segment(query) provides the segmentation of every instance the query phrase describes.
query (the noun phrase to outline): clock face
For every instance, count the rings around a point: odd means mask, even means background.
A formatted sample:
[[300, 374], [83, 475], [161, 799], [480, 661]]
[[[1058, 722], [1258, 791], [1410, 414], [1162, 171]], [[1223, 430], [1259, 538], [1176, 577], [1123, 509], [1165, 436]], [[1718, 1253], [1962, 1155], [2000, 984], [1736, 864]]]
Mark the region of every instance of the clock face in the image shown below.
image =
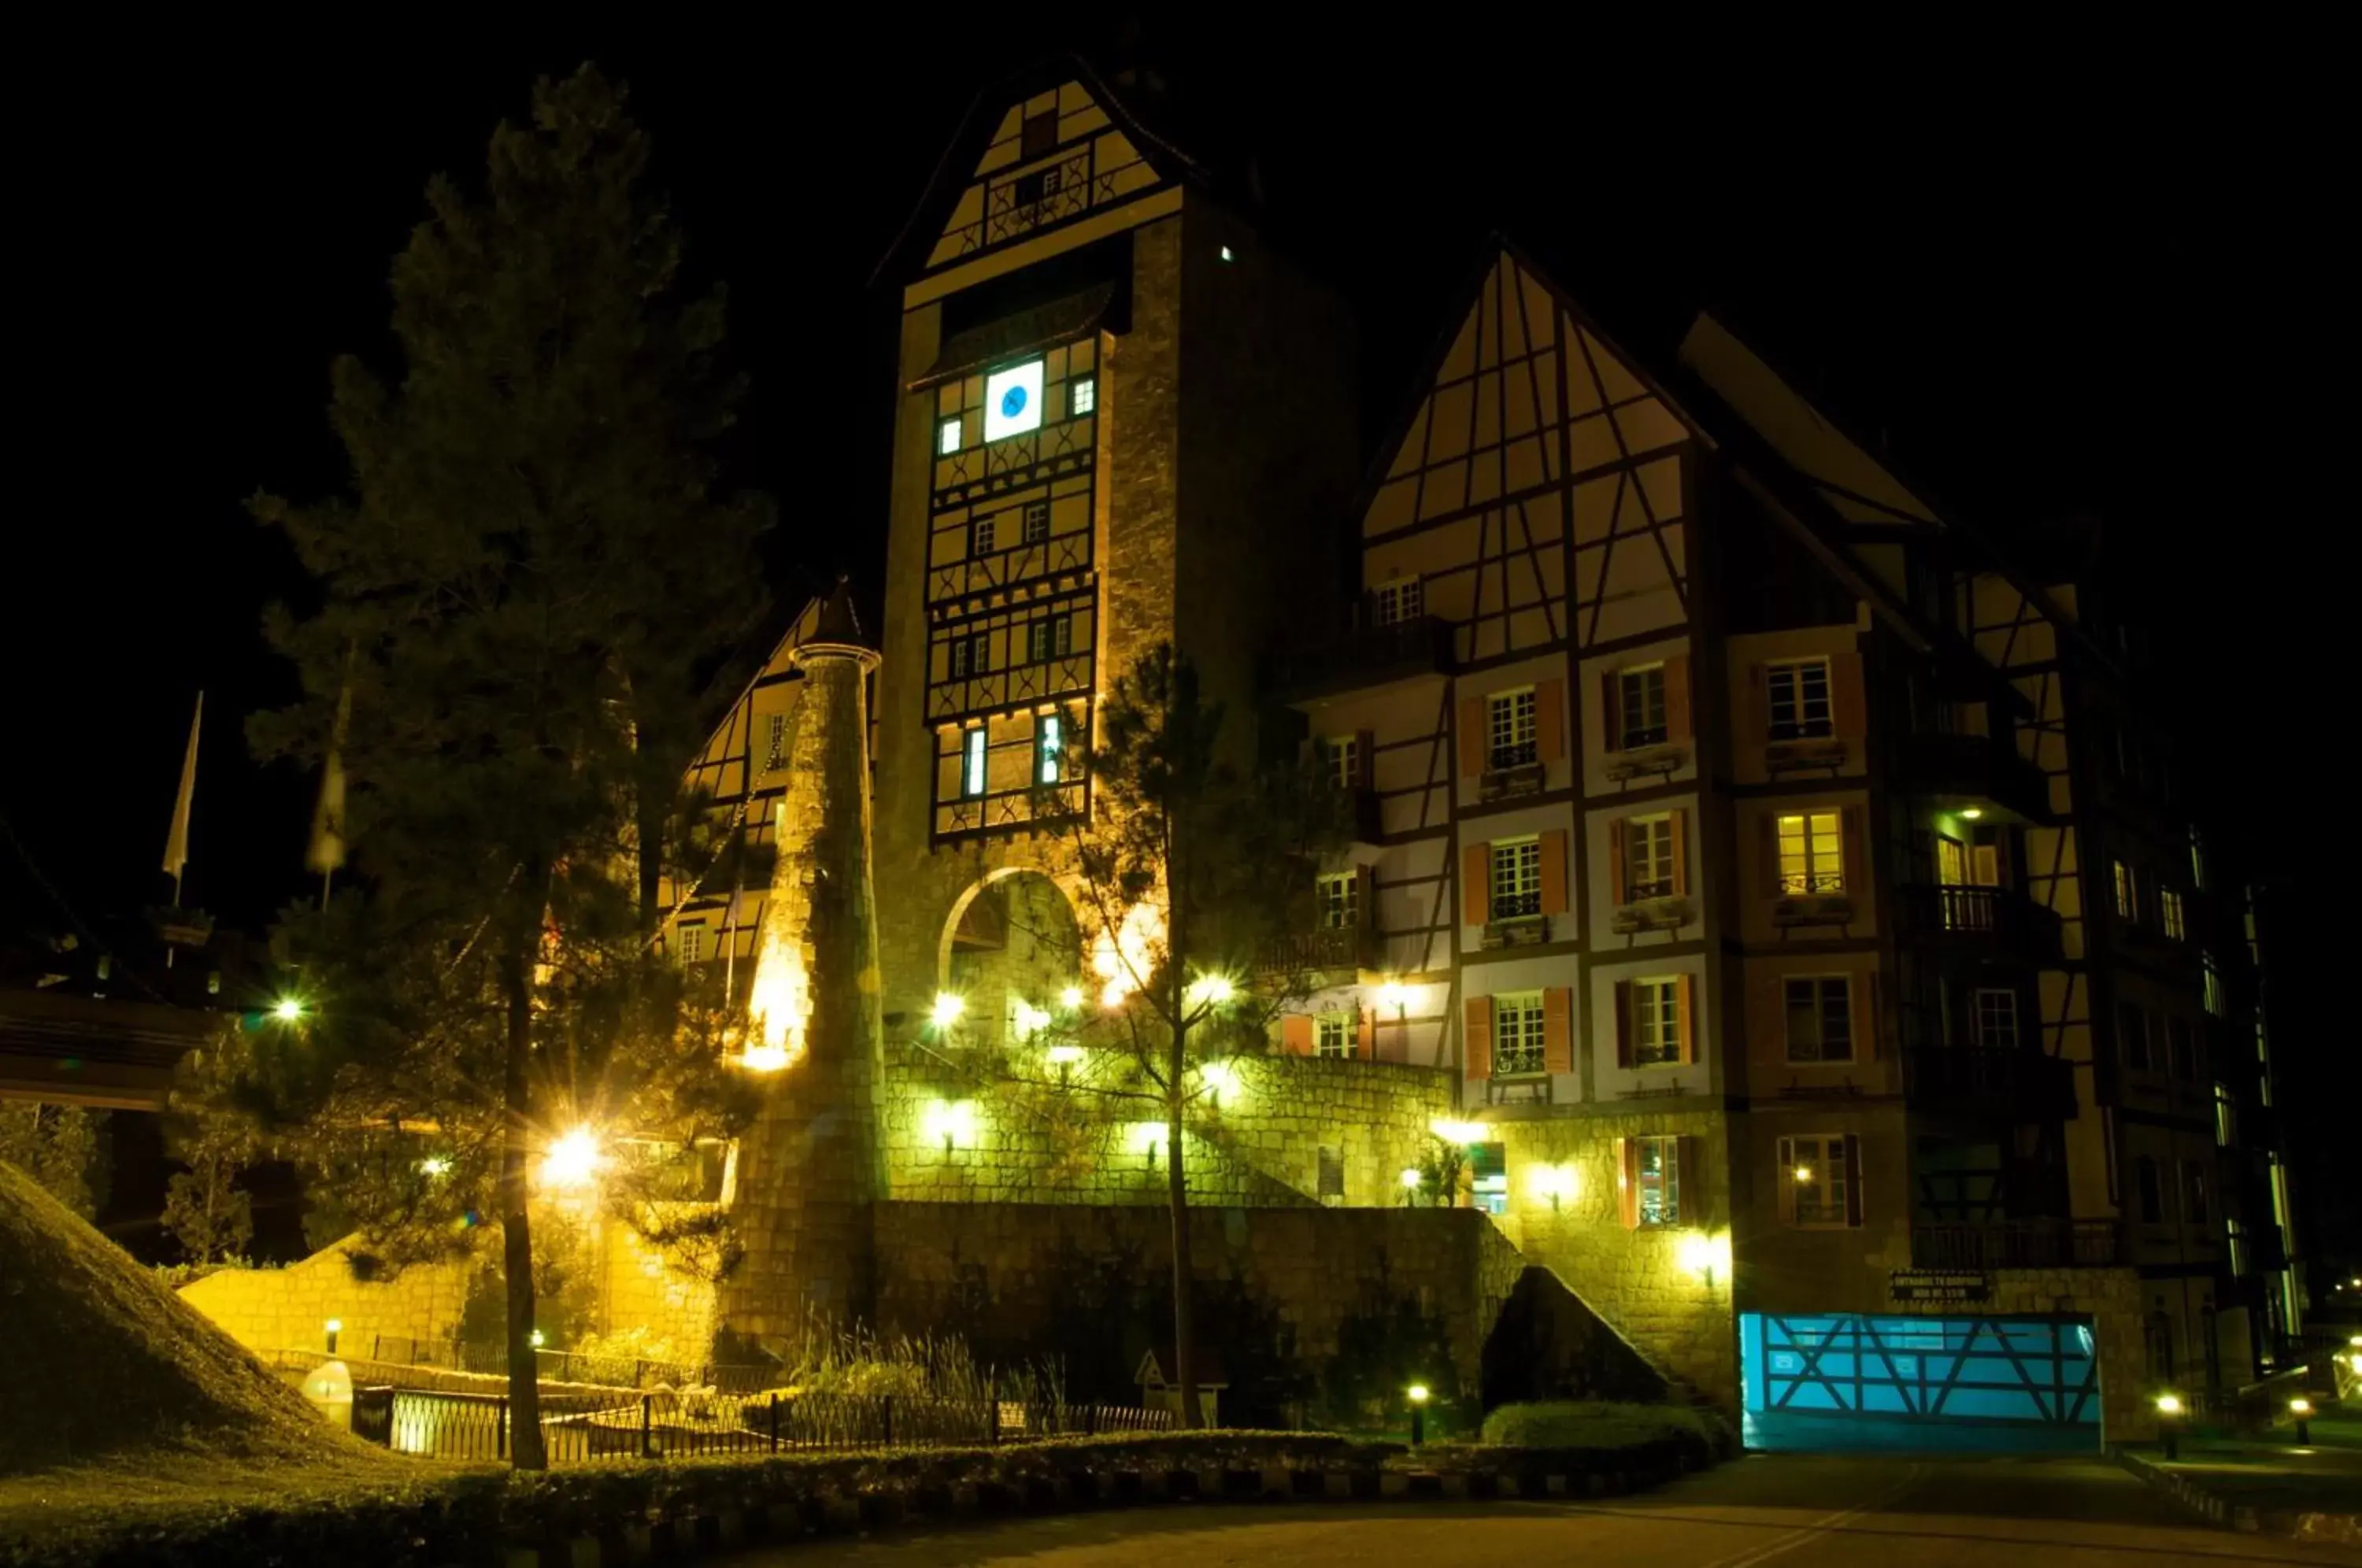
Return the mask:
[[986, 383], [984, 439], [989, 442], [1035, 430], [1042, 422], [1043, 365], [1040, 359], [991, 373]]

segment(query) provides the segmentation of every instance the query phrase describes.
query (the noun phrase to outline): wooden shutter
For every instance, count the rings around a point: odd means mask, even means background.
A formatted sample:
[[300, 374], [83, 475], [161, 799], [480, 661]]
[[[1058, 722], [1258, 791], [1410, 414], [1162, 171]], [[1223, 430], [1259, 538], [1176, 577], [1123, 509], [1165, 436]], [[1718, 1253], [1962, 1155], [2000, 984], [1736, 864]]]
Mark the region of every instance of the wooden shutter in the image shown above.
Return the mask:
[[1676, 809], [1670, 812], [1670, 828], [1672, 876], [1672, 891], [1676, 896], [1686, 896], [1689, 891], [1688, 870], [1688, 853], [1686, 840], [1686, 811]]
[[1459, 704], [1459, 749], [1460, 771], [1462, 776], [1474, 776], [1483, 773], [1485, 746], [1485, 703], [1482, 698], [1467, 698]]
[[1628, 981], [1617, 981], [1614, 988], [1615, 1021], [1617, 1056], [1618, 1067], [1629, 1068], [1632, 1065], [1633, 983]]
[[[1692, 1198], [1687, 1191], [1694, 1172], [1703, 1173], [1699, 1156], [1700, 1140], [1692, 1135], [1681, 1135], [1672, 1140], [1672, 1176], [1675, 1223], [1684, 1226], [1695, 1226], [1697, 1222]], [[1701, 1175], [1697, 1185], [1702, 1193], [1705, 1185]]]
[[1781, 897], [1781, 871], [1779, 833], [1779, 813], [1776, 806], [1767, 806], [1759, 819], [1759, 838], [1761, 882], [1760, 895], [1768, 900]]
[[1286, 1054], [1303, 1056], [1313, 1055], [1315, 1048], [1315, 1021], [1309, 1015], [1288, 1014], [1282, 1017], [1282, 1047]]
[[1785, 1064], [1787, 1058], [1786, 1041], [1785, 976], [1760, 971], [1750, 975], [1746, 983], [1747, 1009], [1746, 1025], [1749, 1043], [1749, 1058], [1758, 1064]]
[[1633, 1230], [1639, 1227], [1639, 1148], [1637, 1139], [1620, 1137], [1614, 1140], [1620, 1221], [1627, 1230]]
[[1540, 834], [1540, 874], [1541, 911], [1546, 914], [1564, 913], [1568, 908], [1568, 860], [1569, 834], [1563, 830], [1551, 830]]
[[1550, 988], [1543, 992], [1544, 1033], [1544, 1068], [1551, 1074], [1570, 1073], [1573, 1070], [1572, 1055], [1572, 990], [1568, 988]]
[[1623, 750], [1623, 726], [1620, 710], [1620, 674], [1612, 668], [1602, 673], [1600, 679], [1600, 705], [1603, 749], [1609, 752]]
[[1745, 684], [1734, 709], [1738, 745], [1746, 747], [1760, 746], [1769, 739], [1768, 693], [1766, 667], [1760, 662], [1749, 667]]
[[1560, 679], [1538, 680], [1535, 689], [1536, 720], [1536, 746], [1538, 758], [1545, 763], [1560, 760], [1565, 754], [1565, 682]]
[[1843, 1154], [1847, 1197], [1847, 1224], [1858, 1228], [1863, 1224], [1863, 1207], [1861, 1188], [1861, 1165], [1859, 1136], [1848, 1133], [1843, 1140]]
[[1671, 656], [1664, 661], [1662, 678], [1668, 740], [1676, 743], [1692, 739], [1694, 731], [1689, 657], [1684, 655]]
[[1794, 1175], [1797, 1160], [1794, 1139], [1782, 1137], [1775, 1142], [1777, 1166], [1775, 1183], [1778, 1216], [1783, 1223], [1794, 1224], [1795, 1217], [1796, 1183]]
[[1369, 1007], [1357, 1008], [1357, 1055], [1361, 1060], [1371, 1061], [1376, 1060], [1375, 1043], [1376, 1009]]
[[1463, 852], [1462, 867], [1462, 898], [1464, 923], [1479, 926], [1487, 922], [1490, 906], [1490, 845], [1469, 845]]
[[1849, 651], [1832, 655], [1829, 659], [1831, 714], [1834, 733], [1840, 737], [1859, 737], [1866, 734], [1866, 705], [1862, 660], [1859, 652]]
[[1374, 732], [1367, 730], [1356, 731], [1354, 738], [1354, 761], [1352, 782], [1354, 789], [1374, 789]]
[[1467, 1078], [1488, 1079], [1492, 1077], [1492, 1050], [1493, 1017], [1491, 998], [1467, 998], [1463, 1009]]
[[1697, 1060], [1696, 1035], [1694, 1020], [1694, 977], [1683, 973], [1676, 979], [1677, 1017], [1680, 1062], [1691, 1065]]
[[1846, 805], [1839, 809], [1839, 825], [1841, 868], [1845, 892], [1857, 900], [1858, 910], [1866, 908], [1869, 890], [1867, 860], [1863, 840], [1863, 810], [1858, 805]]
[[1373, 932], [1380, 929], [1376, 916], [1374, 867], [1367, 863], [1355, 866], [1356, 926], [1363, 931]]
[[1628, 820], [1619, 818], [1611, 821], [1608, 826], [1611, 902], [1620, 905], [1628, 902], [1630, 884], [1628, 867]]

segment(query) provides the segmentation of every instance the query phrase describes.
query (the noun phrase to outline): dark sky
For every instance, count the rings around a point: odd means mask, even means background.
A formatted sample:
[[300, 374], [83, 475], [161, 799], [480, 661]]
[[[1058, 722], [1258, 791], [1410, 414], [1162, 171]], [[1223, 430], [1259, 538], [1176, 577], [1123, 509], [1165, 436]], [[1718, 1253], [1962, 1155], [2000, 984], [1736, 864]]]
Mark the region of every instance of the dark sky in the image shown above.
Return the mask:
[[[149, 899], [192, 699], [209, 692], [190, 894], [230, 921], [259, 922], [298, 889], [309, 786], [245, 758], [241, 717], [287, 689], [255, 633], [263, 602], [289, 587], [285, 553], [238, 505], [259, 486], [316, 495], [342, 479], [324, 415], [328, 360], [345, 349], [384, 359], [387, 271], [436, 169], [474, 178], [493, 121], [523, 112], [531, 78], [592, 58], [630, 83], [701, 273], [730, 283], [737, 358], [756, 380], [737, 476], [780, 497], [785, 526], [767, 564], [784, 598], [841, 569], [874, 577], [884, 542], [888, 298], [865, 288], [979, 83], [1057, 47], [1152, 61], [1183, 102], [1258, 149], [1269, 203], [1363, 310], [1372, 433], [1395, 412], [1487, 228], [1525, 241], [1610, 323], [1670, 333], [1699, 304], [1724, 305], [1819, 391], [1880, 424], [1900, 462], [2005, 531], [2093, 511], [2144, 587], [2190, 753], [2272, 870], [2294, 878], [2279, 952], [2287, 1054], [2329, 1017], [2327, 913], [2345, 874], [2276, 798], [2318, 770], [2336, 584], [2326, 454], [2342, 403], [2311, 385], [2348, 356], [2327, 102], [2288, 60], [2248, 61], [2233, 41], [2009, 40], [1899, 40], [1882, 69], [1860, 38], [1826, 48], [1517, 28], [1471, 20], [1454, 43], [1445, 17], [1285, 42], [1243, 11], [1158, 28], [866, 8], [810, 39], [561, 24], [535, 34], [159, 39], [139, 61], [91, 41], [54, 50], [19, 89], [12, 187], [17, 469], [1, 613], [0, 809], [65, 899], [95, 911]], [[50, 924], [52, 906], [0, 845], [0, 914]]]

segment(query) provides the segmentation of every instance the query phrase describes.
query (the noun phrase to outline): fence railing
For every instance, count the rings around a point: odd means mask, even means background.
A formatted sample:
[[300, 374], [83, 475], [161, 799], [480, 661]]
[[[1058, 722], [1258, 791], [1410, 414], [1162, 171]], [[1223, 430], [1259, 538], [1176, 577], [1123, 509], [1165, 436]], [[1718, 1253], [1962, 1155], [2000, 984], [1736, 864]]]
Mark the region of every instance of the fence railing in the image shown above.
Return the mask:
[[1912, 1232], [1912, 1261], [1915, 1267], [1956, 1270], [2048, 1269], [2116, 1266], [2127, 1262], [2121, 1226], [2110, 1220], [2023, 1220], [1983, 1223], [1915, 1224]]

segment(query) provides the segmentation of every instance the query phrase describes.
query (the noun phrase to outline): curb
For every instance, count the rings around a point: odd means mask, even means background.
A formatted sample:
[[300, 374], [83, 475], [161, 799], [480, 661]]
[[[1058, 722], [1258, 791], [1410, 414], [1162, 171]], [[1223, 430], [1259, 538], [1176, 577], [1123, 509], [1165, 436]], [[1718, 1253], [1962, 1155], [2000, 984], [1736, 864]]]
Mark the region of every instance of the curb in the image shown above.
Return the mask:
[[2202, 1486], [2119, 1445], [2110, 1445], [2109, 1453], [2123, 1468], [2217, 1527], [2246, 1533], [2265, 1534], [2323, 1543], [2362, 1545], [2362, 1516], [2352, 1514], [2260, 1510], [2249, 1505], [2235, 1504]]
[[1076, 1470], [1013, 1485], [969, 1485], [851, 1497], [843, 1495], [729, 1509], [649, 1524], [632, 1524], [615, 1535], [588, 1536], [506, 1548], [503, 1568], [619, 1568], [744, 1546], [860, 1532], [910, 1523], [982, 1520], [1158, 1503], [1231, 1504], [1375, 1501], [1571, 1500], [1624, 1494], [1669, 1483], [1696, 1467], [1685, 1459], [1601, 1473], [1542, 1470], [1405, 1471], [1369, 1466]]

